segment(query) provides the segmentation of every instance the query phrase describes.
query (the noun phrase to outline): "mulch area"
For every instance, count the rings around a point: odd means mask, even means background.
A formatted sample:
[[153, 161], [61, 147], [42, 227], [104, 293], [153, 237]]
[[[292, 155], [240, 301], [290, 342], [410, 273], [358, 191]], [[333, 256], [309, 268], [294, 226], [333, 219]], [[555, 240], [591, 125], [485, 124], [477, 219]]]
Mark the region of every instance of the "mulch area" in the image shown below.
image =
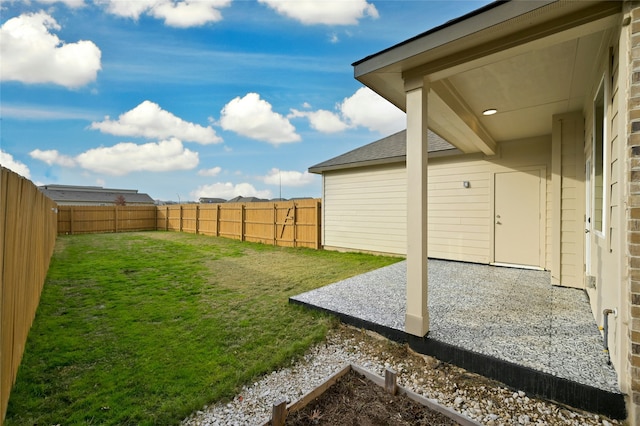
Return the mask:
[[444, 415], [415, 402], [403, 395], [391, 395], [382, 388], [352, 370], [340, 379], [324, 393], [301, 410], [290, 414], [286, 421], [286, 426], [329, 425], [379, 426], [394, 425], [420, 426], [433, 425], [458, 425], [458, 423]]

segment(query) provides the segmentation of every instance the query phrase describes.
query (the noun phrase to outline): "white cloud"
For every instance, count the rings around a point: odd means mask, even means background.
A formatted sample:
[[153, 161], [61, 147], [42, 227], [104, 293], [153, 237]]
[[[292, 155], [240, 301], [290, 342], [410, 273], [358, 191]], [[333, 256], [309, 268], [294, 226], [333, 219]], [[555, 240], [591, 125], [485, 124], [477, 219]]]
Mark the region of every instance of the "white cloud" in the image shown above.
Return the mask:
[[406, 128], [406, 117], [405, 113], [389, 102], [368, 88], [364, 87], [358, 90], [350, 97], [344, 99], [338, 107], [344, 120], [348, 123], [350, 127], [364, 127], [377, 132], [388, 135], [397, 132]]
[[71, 157], [61, 154], [56, 150], [41, 150], [37, 149], [30, 152], [29, 155], [33, 158], [44, 162], [49, 165], [58, 165], [64, 167], [74, 167], [77, 165], [75, 160]]
[[14, 159], [12, 155], [0, 149], [0, 164], [1, 166], [11, 170], [16, 173], [30, 180], [30, 171], [27, 165], [19, 161]]
[[364, 87], [357, 90], [351, 97], [345, 98], [342, 102], [337, 104], [335, 112], [326, 110], [304, 111], [293, 109], [287, 118], [306, 118], [312, 128], [322, 133], [337, 133], [350, 128], [363, 127], [384, 135], [388, 135], [397, 132], [406, 128], [406, 117], [405, 113], [383, 98], [368, 88]]
[[62, 3], [71, 8], [79, 8], [85, 6], [84, 0], [37, 0], [38, 3], [47, 4], [49, 4]]
[[189, 170], [197, 167], [199, 160], [198, 153], [185, 148], [180, 140], [174, 138], [169, 140], [139, 145], [132, 143], [120, 143], [110, 147], [102, 147], [90, 149], [74, 157], [61, 154], [56, 150], [34, 150], [29, 154], [32, 158], [40, 160], [50, 165], [56, 165], [64, 167], [74, 167], [79, 166], [89, 171], [111, 175], [119, 176], [138, 171], [165, 172], [179, 170]]
[[230, 199], [238, 196], [249, 197], [255, 197], [269, 199], [273, 197], [270, 190], [258, 190], [252, 185], [248, 183], [244, 183], [234, 184], [230, 182], [223, 183], [221, 182], [200, 186], [189, 194], [194, 199], [198, 199], [202, 197], [217, 198]]
[[136, 20], [144, 13], [145, 13], [152, 9], [160, 1], [156, 0], [142, 0], [132, 1], [110, 0], [95, 0], [95, 3], [104, 5], [109, 13], [122, 17], [129, 18]]
[[30, 14], [24, 14], [6, 21], [0, 28], [0, 55], [2, 59], [0, 67], [0, 76], [1, 80], [18, 81], [29, 84], [40, 83], [51, 83], [70, 88], [77, 88], [95, 80], [98, 72], [101, 68], [101, 51], [93, 42], [84, 40], [73, 43], [65, 43], [49, 30], [57, 30], [61, 28], [53, 17], [44, 12]]
[[185, 148], [180, 140], [174, 138], [169, 140], [139, 145], [132, 143], [120, 143], [110, 147], [102, 147], [91, 149], [77, 156], [76, 160], [81, 167], [94, 172], [119, 176], [138, 171], [165, 172], [179, 170], [189, 170], [195, 168], [199, 162], [199, 154]]
[[292, 108], [291, 113], [288, 117], [291, 118], [303, 117], [308, 119], [312, 128], [322, 133], [334, 133], [344, 131], [350, 126], [342, 120], [339, 114], [326, 110], [308, 111], [300, 111]]
[[103, 122], [93, 122], [90, 127], [106, 133], [121, 136], [140, 137], [164, 139], [173, 137], [185, 141], [196, 142], [202, 144], [209, 144], [223, 142], [211, 126], [205, 127], [185, 121], [169, 112], [162, 109], [158, 104], [145, 100], [135, 108], [119, 116], [117, 120], [111, 120], [107, 116]]
[[217, 166], [209, 169], [202, 169], [198, 171], [198, 175], [201, 176], [214, 177], [218, 175], [221, 171], [221, 167]]
[[222, 20], [222, 15], [218, 9], [227, 6], [232, 2], [230, 0], [208, 1], [197, 1], [169, 2], [163, 2], [155, 7], [152, 11], [153, 16], [164, 19], [166, 25], [174, 27], [184, 28], [203, 25], [210, 22], [217, 22]]
[[233, 131], [241, 135], [254, 139], [268, 142], [275, 145], [300, 141], [301, 137], [296, 133], [294, 127], [289, 120], [280, 114], [273, 111], [271, 104], [261, 99], [257, 93], [249, 93], [242, 98], [237, 97], [224, 106], [221, 112], [221, 116], [220, 123], [223, 129]]
[[308, 25], [316, 24], [335, 25], [357, 25], [358, 21], [366, 16], [374, 18], [378, 18], [379, 14], [374, 5], [364, 0], [332, 1], [320, 0], [259, 0], [259, 2], [267, 5], [281, 15], [288, 17]]
[[287, 187], [299, 187], [311, 184], [318, 177], [306, 171], [302, 172], [294, 171], [284, 171], [276, 168], [272, 168], [267, 175], [261, 178], [265, 184], [280, 185]]
[[106, 5], [108, 12], [115, 15], [136, 20], [144, 14], [163, 20], [167, 26], [184, 28], [204, 25], [211, 22], [217, 22], [223, 19], [220, 10], [221, 9], [230, 5], [232, 0], [185, 0], [181, 1], [167, 0], [141, 0], [133, 1], [111, 0], [98, 0], [98, 3]]

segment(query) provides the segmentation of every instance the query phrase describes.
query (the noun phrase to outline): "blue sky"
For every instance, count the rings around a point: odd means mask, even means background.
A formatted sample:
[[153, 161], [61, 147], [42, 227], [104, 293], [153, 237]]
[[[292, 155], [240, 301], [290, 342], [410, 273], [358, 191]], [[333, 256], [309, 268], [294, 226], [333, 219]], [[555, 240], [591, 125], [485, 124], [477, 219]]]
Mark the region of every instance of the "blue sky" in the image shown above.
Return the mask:
[[159, 200], [196, 200], [202, 196], [228, 199], [237, 196], [279, 197], [321, 196], [321, 177], [307, 173], [308, 167], [405, 128], [405, 115], [355, 80], [351, 63], [489, 3], [485, 1], [321, 0], [40, 0], [18, 1], [4, 0], [0, 5], [0, 163], [38, 184], [90, 185], [140, 190]]

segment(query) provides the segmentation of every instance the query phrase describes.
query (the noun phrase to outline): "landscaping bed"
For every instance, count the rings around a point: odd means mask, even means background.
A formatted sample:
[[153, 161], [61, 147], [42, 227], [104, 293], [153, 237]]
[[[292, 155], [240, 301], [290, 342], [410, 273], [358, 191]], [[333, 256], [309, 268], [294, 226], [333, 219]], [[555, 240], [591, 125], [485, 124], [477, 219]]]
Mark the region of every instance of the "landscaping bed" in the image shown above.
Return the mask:
[[545, 425], [602, 426], [621, 425], [621, 422], [540, 399], [463, 369], [411, 351], [407, 346], [394, 343], [375, 334], [342, 325], [329, 330], [326, 340], [311, 347], [303, 357], [279, 370], [271, 372], [252, 384], [244, 386], [232, 400], [202, 407], [183, 420], [183, 426], [248, 424], [262, 425], [271, 418], [274, 403], [285, 399], [289, 405], [294, 403], [319, 386], [346, 364], [358, 365], [379, 376], [383, 376], [386, 369], [397, 371], [398, 384], [408, 390], [438, 403], [484, 425], [493, 426], [520, 424]]
[[[453, 419], [462, 416], [443, 407], [438, 411], [425, 405], [429, 402], [415, 394], [416, 399], [423, 399], [422, 403], [408, 397], [405, 392], [393, 394], [372, 382], [370, 373], [361, 374], [359, 367], [351, 366], [346, 373], [320, 395], [302, 408], [289, 414], [286, 420], [286, 426], [327, 425], [350, 425], [357, 426], [372, 425], [425, 426], [435, 425], [448, 426], [461, 424]], [[431, 402], [432, 407], [436, 403]]]

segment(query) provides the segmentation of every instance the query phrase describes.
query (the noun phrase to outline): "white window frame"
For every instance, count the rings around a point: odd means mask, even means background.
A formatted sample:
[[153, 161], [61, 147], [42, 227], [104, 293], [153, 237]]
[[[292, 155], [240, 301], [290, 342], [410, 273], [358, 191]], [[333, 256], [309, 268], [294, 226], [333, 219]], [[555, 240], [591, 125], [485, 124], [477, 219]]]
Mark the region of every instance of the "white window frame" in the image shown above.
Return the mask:
[[[608, 182], [608, 170], [607, 161], [609, 156], [608, 153], [608, 113], [609, 109], [608, 105], [609, 89], [606, 83], [609, 73], [605, 73], [601, 79], [594, 96], [592, 105], [593, 117], [592, 129], [593, 129], [591, 153], [592, 159], [591, 198], [592, 196], [591, 209], [591, 226], [592, 230], [596, 236], [602, 239], [606, 239], [606, 232], [608, 221], [607, 208], [608, 192], [607, 188]], [[598, 98], [601, 91], [603, 96], [602, 102], [603, 106], [602, 123], [602, 200], [601, 229], [596, 229], [595, 224], [595, 212], [596, 202], [595, 198], [596, 192], [595, 188], [596, 178], [596, 164], [598, 158], [596, 154], [597, 128], [597, 115], [596, 113]]]

